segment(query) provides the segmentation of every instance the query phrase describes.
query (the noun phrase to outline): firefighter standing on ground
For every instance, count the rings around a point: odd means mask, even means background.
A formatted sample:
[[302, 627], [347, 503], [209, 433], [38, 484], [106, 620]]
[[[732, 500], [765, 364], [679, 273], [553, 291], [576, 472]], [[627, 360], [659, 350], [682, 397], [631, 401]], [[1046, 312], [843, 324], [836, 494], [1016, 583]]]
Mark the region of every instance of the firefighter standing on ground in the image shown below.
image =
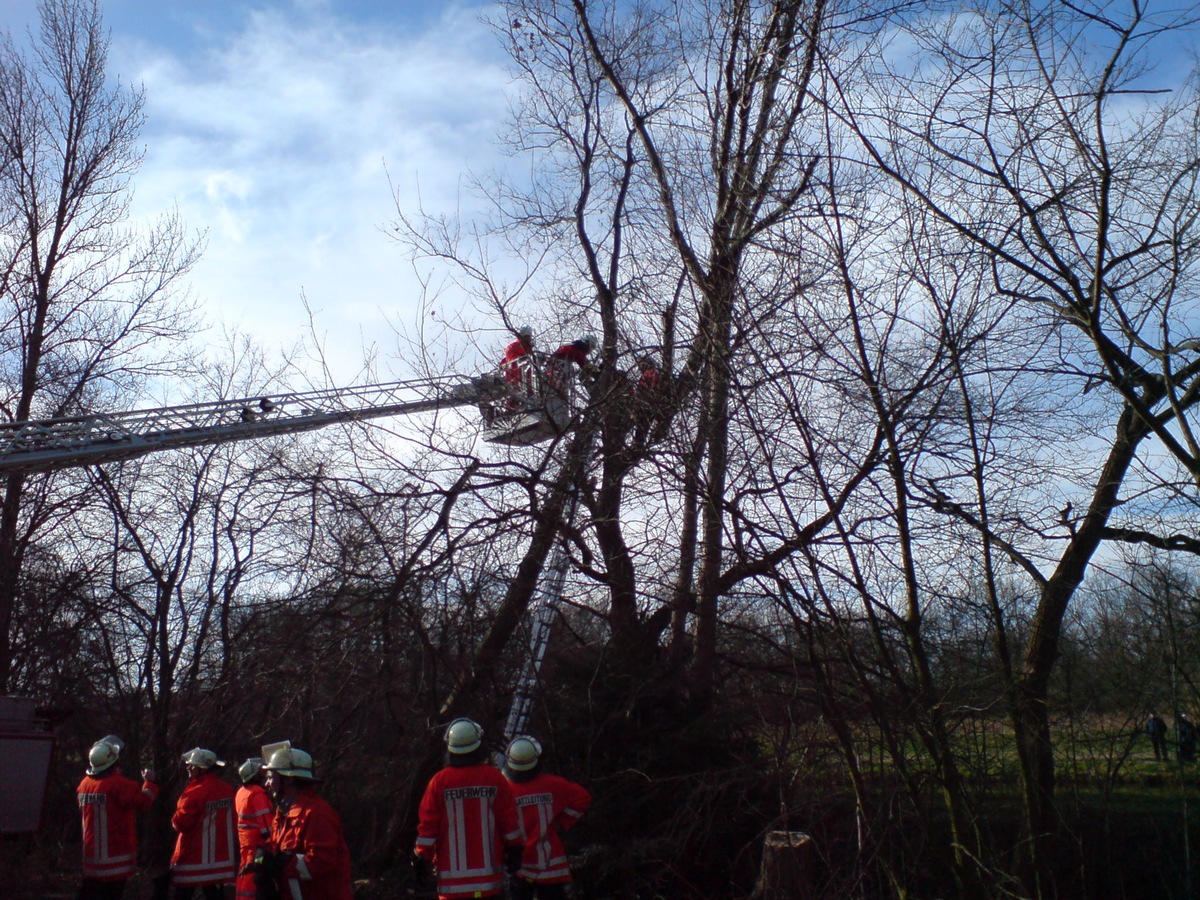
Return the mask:
[[344, 836], [340, 817], [328, 802], [316, 792], [313, 758], [300, 748], [286, 747], [274, 751], [264, 765], [267, 789], [277, 805], [268, 849], [260, 847], [255, 867], [266, 877], [273, 878], [282, 897], [288, 900], [352, 900], [350, 855]]
[[258, 848], [270, 839], [274, 809], [264, 786], [263, 760], [257, 756], [246, 760], [237, 770], [242, 784], [235, 796], [235, 806], [240, 859], [236, 885], [236, 900], [255, 900], [257, 892], [254, 872], [248, 869]]
[[534, 737], [520, 736], [511, 741], [505, 755], [504, 773], [511, 783], [523, 828], [525, 842], [521, 866], [510, 886], [511, 900], [566, 900], [566, 887], [572, 877], [560, 834], [575, 825], [591, 804], [591, 795], [584, 787], [565, 778], [542, 771], [542, 747]]
[[431, 778], [419, 806], [418, 836], [414, 850], [413, 865], [420, 882], [436, 871], [438, 896], [443, 899], [495, 897], [503, 892], [505, 871], [513, 875], [520, 866], [523, 844], [518, 816], [511, 787], [502, 774], [488, 762], [482, 745], [483, 731], [477, 723], [465, 718], [453, 721], [446, 731], [447, 765]]
[[171, 862], [171, 879], [175, 900], [190, 900], [196, 887], [201, 888], [205, 900], [222, 900], [224, 885], [235, 881], [237, 867], [238, 845], [235, 836], [234, 789], [219, 776], [217, 769], [224, 765], [211, 750], [195, 748], [182, 755], [190, 779], [178, 800], [171, 824], [178, 836]]
[[93, 745], [88, 754], [89, 763], [85, 776], [77, 787], [77, 797], [82, 819], [82, 880], [78, 900], [119, 900], [123, 895], [127, 881], [136, 872], [137, 854], [136, 812], [148, 809], [157, 797], [158, 791], [154, 771], [142, 769], [142, 783], [121, 774], [118, 761], [124, 744], [114, 736], [109, 736]]

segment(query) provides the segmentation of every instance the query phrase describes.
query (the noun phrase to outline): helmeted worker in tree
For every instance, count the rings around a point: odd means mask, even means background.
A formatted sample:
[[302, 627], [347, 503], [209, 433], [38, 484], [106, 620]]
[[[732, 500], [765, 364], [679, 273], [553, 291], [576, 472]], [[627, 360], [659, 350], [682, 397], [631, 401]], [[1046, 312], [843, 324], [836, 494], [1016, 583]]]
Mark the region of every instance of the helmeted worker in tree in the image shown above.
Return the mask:
[[637, 358], [636, 364], [639, 374], [638, 380], [635, 386], [635, 394], [648, 400], [655, 397], [661, 393], [663, 382], [662, 375], [654, 358], [648, 355], [642, 355]]
[[521, 867], [509, 886], [511, 900], [566, 900], [566, 887], [572, 877], [560, 834], [574, 826], [591, 805], [591, 794], [580, 785], [562, 777], [544, 772], [542, 745], [532, 736], [519, 736], [511, 741], [505, 753], [504, 774], [511, 782], [522, 824], [525, 841]]
[[531, 393], [533, 386], [531, 371], [527, 370], [522, 378], [522, 364], [517, 361], [533, 352], [534, 339], [532, 329], [528, 324], [517, 329], [516, 338], [506, 346], [502, 360], [501, 367], [508, 383], [513, 387], [526, 393]]
[[560, 346], [549, 356], [553, 360], [561, 360], [576, 364], [581, 370], [589, 367], [588, 355], [594, 346], [595, 338], [590, 334]]
[[238, 771], [241, 784], [235, 795], [235, 809], [237, 817], [237, 832], [239, 847], [239, 866], [236, 884], [236, 900], [255, 900], [257, 893], [255, 873], [251, 868], [256, 850], [270, 840], [274, 808], [264, 786], [263, 760], [258, 757], [251, 757], [243, 762]]
[[266, 786], [277, 806], [269, 844], [258, 849], [253, 867], [263, 878], [272, 880], [285, 900], [352, 900], [351, 861], [340, 817], [330, 804], [317, 792], [313, 758], [308, 752], [288, 745], [275, 750], [265, 762]]
[[212, 751], [197, 747], [182, 755], [189, 779], [178, 800], [171, 824], [178, 836], [171, 860], [171, 880], [175, 900], [190, 900], [196, 888], [201, 888], [205, 900], [222, 900], [224, 885], [235, 882], [238, 856], [238, 845], [235, 835], [234, 788], [220, 777], [219, 768], [225, 765]]
[[593, 368], [590, 363], [588, 357], [595, 344], [595, 337], [589, 334], [583, 337], [559, 346], [550, 356], [547, 363], [547, 371], [554, 386], [561, 387], [566, 384], [570, 376], [571, 365], [577, 366], [581, 375], [588, 376], [593, 375]]
[[505, 871], [512, 875], [519, 869], [524, 845], [512, 789], [503, 775], [486, 761], [482, 728], [471, 719], [461, 718], [451, 723], [444, 734], [447, 747], [446, 766], [431, 778], [419, 806], [418, 834], [412, 862], [419, 882], [436, 872], [438, 897], [445, 899], [495, 897], [503, 892]]
[[123, 896], [127, 881], [136, 871], [137, 855], [136, 813], [150, 808], [159, 792], [152, 769], [143, 769], [141, 783], [122, 774], [118, 763], [124, 745], [120, 739], [110, 735], [94, 744], [89, 750], [86, 774], [76, 789], [82, 821], [82, 881], [78, 900], [118, 900]]
[[635, 427], [635, 441], [643, 444], [650, 430], [666, 412], [667, 399], [665, 382], [656, 360], [650, 355], [640, 355], [636, 362], [639, 376], [633, 388], [633, 411]]

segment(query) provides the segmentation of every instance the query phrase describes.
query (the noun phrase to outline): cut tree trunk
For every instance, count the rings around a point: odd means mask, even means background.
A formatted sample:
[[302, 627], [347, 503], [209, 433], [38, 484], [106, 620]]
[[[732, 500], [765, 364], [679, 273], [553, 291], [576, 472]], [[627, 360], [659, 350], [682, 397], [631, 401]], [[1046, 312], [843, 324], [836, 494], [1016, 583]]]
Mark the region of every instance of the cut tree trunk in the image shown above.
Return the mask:
[[757, 884], [752, 897], [756, 900], [804, 900], [813, 896], [813, 868], [816, 856], [813, 840], [809, 834], [797, 831], [773, 831], [768, 833], [764, 841], [762, 861]]

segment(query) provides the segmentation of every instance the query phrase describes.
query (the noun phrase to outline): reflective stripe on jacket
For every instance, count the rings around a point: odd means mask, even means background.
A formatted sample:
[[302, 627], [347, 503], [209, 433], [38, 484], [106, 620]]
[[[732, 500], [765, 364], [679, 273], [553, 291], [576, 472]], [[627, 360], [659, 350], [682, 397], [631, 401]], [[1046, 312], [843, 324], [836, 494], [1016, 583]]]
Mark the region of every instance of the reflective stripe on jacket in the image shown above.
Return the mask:
[[172, 883], [179, 886], [215, 884], [235, 881], [238, 855], [234, 824], [234, 789], [214, 772], [208, 771], [190, 780], [180, 796], [171, 823], [178, 835], [171, 863]]
[[83, 841], [82, 854], [82, 873], [84, 878], [105, 881], [126, 880], [135, 873], [137, 847], [136, 812], [150, 808], [159, 791], [156, 784], [149, 782], [140, 783], [115, 771], [98, 777], [86, 776], [77, 787], [77, 798], [81, 813]]
[[353, 894], [349, 851], [344, 836], [340, 817], [328, 802], [311, 787], [302, 786], [288, 808], [278, 810], [273, 820], [271, 842], [278, 851], [296, 853], [295, 859], [284, 871], [280, 886], [281, 892], [287, 900], [351, 900]]
[[487, 764], [444, 768], [431, 779], [420, 804], [416, 853], [434, 862], [437, 870], [437, 892], [443, 898], [497, 896], [503, 889], [503, 851], [505, 847], [522, 845], [520, 826], [511, 787], [499, 770]]
[[512, 786], [521, 820], [525, 844], [519, 876], [527, 880], [543, 884], [565, 883], [571, 881], [569, 865], [559, 834], [572, 827], [591, 805], [591, 795], [585, 788], [562, 777], [541, 772], [529, 781], [521, 783], [514, 782]]
[[265, 789], [256, 783], [239, 787], [235, 797], [235, 809], [237, 816], [237, 833], [240, 850], [240, 862], [236, 892], [239, 900], [254, 900], [257, 894], [254, 872], [240, 873], [253, 859], [256, 849], [269, 839], [273, 815], [273, 807]]

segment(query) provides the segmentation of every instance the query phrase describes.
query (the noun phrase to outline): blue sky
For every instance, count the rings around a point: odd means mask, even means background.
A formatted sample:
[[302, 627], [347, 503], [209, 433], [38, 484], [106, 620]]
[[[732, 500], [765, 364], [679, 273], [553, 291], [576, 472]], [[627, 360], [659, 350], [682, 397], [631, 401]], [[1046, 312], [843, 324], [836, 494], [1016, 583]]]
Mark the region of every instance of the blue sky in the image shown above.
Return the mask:
[[[420, 287], [402, 250], [382, 232], [396, 216], [388, 176], [406, 205], [451, 212], [470, 199], [461, 191], [469, 175], [496, 165], [494, 137], [505, 115], [508, 79], [500, 46], [479, 20], [482, 4], [359, 0], [103, 0], [105, 22], [111, 31], [110, 72], [147, 89], [146, 159], [135, 181], [135, 215], [148, 221], [177, 206], [188, 228], [207, 232], [207, 250], [190, 283], [212, 320], [249, 331], [269, 349], [286, 348], [308, 335], [302, 293], [316, 314], [317, 332], [329, 353], [337, 381], [358, 380], [359, 346], [375, 344], [384, 360], [395, 350], [391, 323], [412, 326]], [[25, 44], [24, 29], [36, 23], [36, 0], [0, 0], [0, 25]], [[383, 377], [401, 376], [402, 370], [383, 371]]]

